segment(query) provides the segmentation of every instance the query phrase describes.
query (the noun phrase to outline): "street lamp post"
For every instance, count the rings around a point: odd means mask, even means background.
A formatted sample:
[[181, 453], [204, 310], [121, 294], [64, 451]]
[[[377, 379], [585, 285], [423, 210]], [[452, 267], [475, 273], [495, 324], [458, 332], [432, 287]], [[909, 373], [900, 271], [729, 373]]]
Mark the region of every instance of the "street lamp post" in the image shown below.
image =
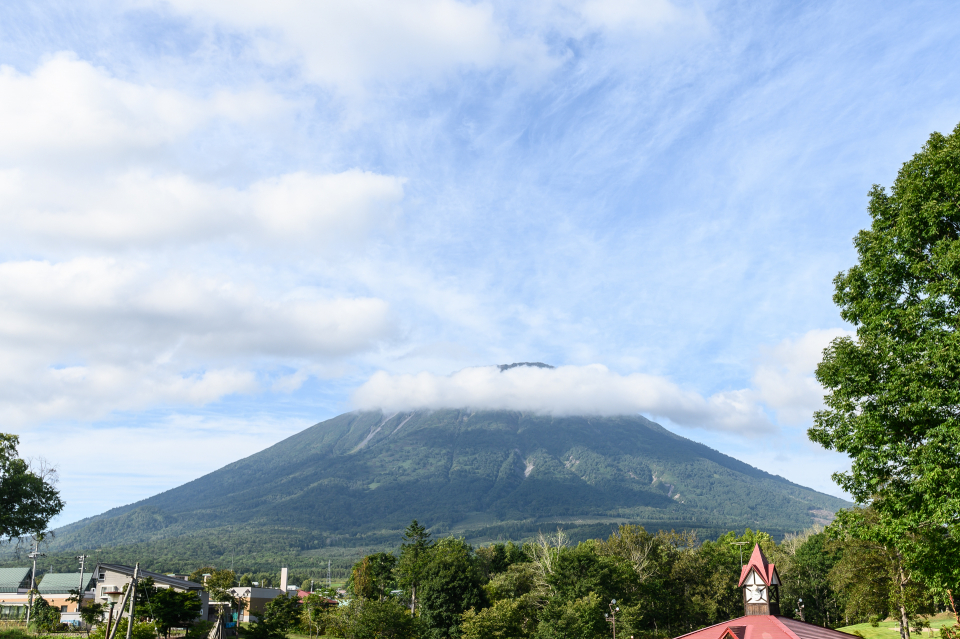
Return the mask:
[[798, 608], [800, 615], [800, 617], [801, 621], [805, 621], [804, 617], [804, 613], [803, 611], [804, 607], [802, 598], [798, 598]]
[[123, 592], [117, 589], [104, 593], [109, 601], [109, 610], [108, 623], [105, 635], [105, 637], [110, 637], [114, 607], [119, 602]]
[[619, 607], [616, 606], [616, 599], [612, 599], [609, 606], [611, 612], [605, 615], [607, 621], [612, 624], [613, 639], [616, 639], [616, 613], [619, 612]]

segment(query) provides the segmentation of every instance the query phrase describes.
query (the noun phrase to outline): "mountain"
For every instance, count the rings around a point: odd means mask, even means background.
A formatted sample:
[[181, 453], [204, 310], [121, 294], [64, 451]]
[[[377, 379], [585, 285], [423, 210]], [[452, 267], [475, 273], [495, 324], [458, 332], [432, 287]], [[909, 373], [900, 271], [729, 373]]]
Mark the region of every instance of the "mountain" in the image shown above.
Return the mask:
[[561, 525], [575, 538], [602, 535], [619, 522], [641, 523], [649, 528], [697, 529], [706, 537], [733, 529], [760, 528], [775, 534], [797, 531], [826, 520], [849, 503], [770, 474], [674, 433], [642, 417], [554, 417], [513, 412], [445, 410], [396, 413], [351, 412], [315, 425], [264, 450], [172, 490], [59, 529], [51, 551], [127, 546], [173, 556], [187, 548], [198, 556], [250, 556], [269, 552], [320, 553], [347, 546], [396, 546], [399, 531], [415, 518], [437, 533], [455, 532], [473, 540], [523, 537]]

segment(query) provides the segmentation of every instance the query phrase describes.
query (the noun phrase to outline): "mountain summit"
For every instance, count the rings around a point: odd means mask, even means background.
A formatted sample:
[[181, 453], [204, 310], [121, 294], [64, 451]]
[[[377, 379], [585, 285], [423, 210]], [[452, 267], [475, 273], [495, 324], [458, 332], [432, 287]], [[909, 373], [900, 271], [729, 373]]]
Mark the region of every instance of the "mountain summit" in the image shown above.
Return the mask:
[[300, 551], [340, 544], [344, 538], [398, 531], [414, 518], [438, 532], [456, 532], [474, 540], [502, 537], [521, 537], [559, 525], [575, 534], [630, 521], [652, 528], [697, 529], [708, 535], [736, 528], [761, 528], [776, 534], [800, 530], [827, 519], [847, 502], [795, 484], [675, 434], [642, 417], [554, 417], [503, 411], [440, 410], [397, 413], [353, 412], [319, 423], [258, 453], [174, 489], [60, 529], [53, 548], [93, 548], [191, 537], [206, 543], [240, 535], [249, 547], [282, 547]]

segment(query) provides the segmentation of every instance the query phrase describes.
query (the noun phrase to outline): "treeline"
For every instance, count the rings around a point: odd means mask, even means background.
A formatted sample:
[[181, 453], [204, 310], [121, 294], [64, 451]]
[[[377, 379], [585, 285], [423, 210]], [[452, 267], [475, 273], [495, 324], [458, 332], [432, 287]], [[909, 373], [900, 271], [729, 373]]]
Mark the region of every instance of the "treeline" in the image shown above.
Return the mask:
[[781, 614], [830, 628], [869, 621], [876, 623], [890, 616], [904, 620], [906, 633], [924, 626], [924, 616], [946, 609], [948, 601], [911, 580], [895, 554], [874, 543], [850, 538], [837, 529], [814, 529], [777, 543], [765, 532], [728, 533], [713, 541], [699, 541], [694, 534], [659, 531], [653, 535], [639, 526], [622, 526], [607, 539], [568, 544], [562, 530], [522, 545], [507, 543], [474, 548], [458, 537], [434, 540], [416, 521], [406, 531], [406, 541], [397, 554], [377, 553], [365, 557], [354, 566], [348, 585], [350, 604], [315, 615], [311, 632], [352, 639], [375, 636], [480, 639], [503, 637], [546, 639], [558, 637], [607, 638], [615, 612], [618, 635], [650, 638], [671, 637], [744, 615], [742, 594], [738, 586], [741, 565], [757, 542], [781, 575]]

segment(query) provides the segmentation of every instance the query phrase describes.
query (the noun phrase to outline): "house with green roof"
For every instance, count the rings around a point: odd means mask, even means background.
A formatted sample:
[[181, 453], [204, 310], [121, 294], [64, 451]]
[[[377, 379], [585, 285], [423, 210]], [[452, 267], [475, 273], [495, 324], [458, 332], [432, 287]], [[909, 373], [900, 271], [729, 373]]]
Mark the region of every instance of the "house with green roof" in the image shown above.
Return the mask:
[[[71, 590], [77, 590], [80, 585], [81, 574], [77, 573], [48, 573], [43, 575], [37, 587], [38, 590], [41, 595], [55, 595], [64, 594], [69, 596]], [[96, 575], [92, 572], [85, 572], [83, 576], [84, 583], [82, 589], [85, 593], [95, 587]]]
[[27, 592], [30, 584], [30, 566], [26, 567], [20, 567], [0, 568], [0, 593], [12, 593]]
[[10, 568], [0, 568], [0, 620], [17, 620], [25, 618], [27, 593], [30, 585], [30, 567], [14, 567]]
[[[61, 620], [63, 623], [80, 624], [79, 604], [67, 600], [72, 597], [71, 591], [77, 590], [80, 585], [82, 575], [78, 572], [73, 573], [47, 573], [39, 577], [37, 588], [40, 595], [52, 606], [59, 608], [61, 612]], [[84, 600], [94, 601], [96, 578], [95, 572], [84, 571], [83, 576], [83, 588]]]

